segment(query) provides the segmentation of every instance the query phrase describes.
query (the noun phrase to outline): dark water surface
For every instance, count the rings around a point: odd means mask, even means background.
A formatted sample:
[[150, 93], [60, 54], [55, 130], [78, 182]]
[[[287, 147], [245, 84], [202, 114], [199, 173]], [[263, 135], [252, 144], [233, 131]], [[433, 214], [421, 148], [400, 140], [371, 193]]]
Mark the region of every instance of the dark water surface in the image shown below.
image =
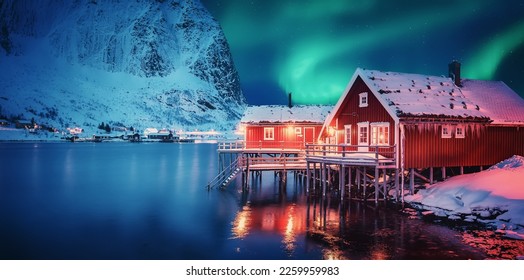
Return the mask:
[[324, 199], [305, 195], [304, 184], [290, 173], [285, 188], [275, 179], [272, 172], [268, 172], [247, 192], [242, 192], [238, 179], [225, 190], [214, 189], [208, 192], [204, 186], [217, 172], [216, 144], [106, 143], [0, 143], [0, 259], [484, 259], [484, 255], [477, 250], [462, 243], [460, 233], [443, 226], [431, 224], [402, 215], [396, 210], [359, 203], [341, 203], [335, 198]]

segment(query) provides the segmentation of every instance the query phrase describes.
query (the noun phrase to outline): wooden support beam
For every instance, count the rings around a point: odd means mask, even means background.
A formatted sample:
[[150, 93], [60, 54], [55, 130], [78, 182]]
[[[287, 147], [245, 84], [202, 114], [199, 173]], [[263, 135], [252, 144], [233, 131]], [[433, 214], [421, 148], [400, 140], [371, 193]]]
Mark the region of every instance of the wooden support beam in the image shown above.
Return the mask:
[[310, 188], [310, 163], [308, 162], [306, 162], [306, 175], [307, 173], [306, 180], [306, 193], [309, 194]]
[[333, 185], [332, 182], [332, 176], [331, 176], [332, 174], [331, 165], [326, 165], [327, 177], [327, 182], [328, 186], [332, 186]]
[[463, 175], [464, 173], [464, 167], [462, 166], [460, 166], [460, 175]]
[[375, 203], [378, 203], [379, 193], [379, 182], [378, 184], [379, 176], [379, 171], [378, 167], [375, 167], [374, 185], [375, 191]]
[[445, 180], [447, 176], [446, 175], [446, 167], [442, 167], [442, 179]]
[[396, 168], [394, 172], [395, 172], [395, 189], [396, 193], [395, 195], [395, 199], [397, 202], [400, 194], [399, 191], [399, 177], [400, 169]]
[[430, 167], [430, 174], [429, 183], [432, 184], [433, 184], [434, 180], [434, 171], [433, 167]]
[[410, 189], [410, 194], [414, 194], [414, 180], [415, 172], [414, 168], [411, 168], [410, 171], [410, 185], [409, 183]]
[[413, 168], [415, 176], [429, 183], [430, 181], [431, 180], [427, 178], [419, 173], [415, 170]]
[[400, 191], [401, 189], [401, 201], [404, 202], [404, 198], [405, 178], [404, 169], [402, 166], [400, 174], [402, 175], [401, 186]]
[[356, 175], [355, 178], [355, 184], [357, 188], [357, 196], [360, 192], [361, 184], [361, 173], [358, 167], [356, 167], [355, 170]]
[[366, 199], [367, 198], [366, 195], [367, 176], [367, 172], [366, 167], [363, 167], [363, 177], [362, 175], [363, 179], [363, 199]]
[[344, 198], [345, 192], [345, 166], [341, 165], [340, 164], [339, 177], [339, 185], [341, 196], [341, 202]]
[[352, 171], [350, 165], [348, 168], [348, 196], [350, 200], [351, 198], [351, 187], [352, 181], [351, 183], [352, 179]]
[[325, 163], [321, 163], [320, 165], [322, 170], [321, 178], [322, 184], [322, 191], [324, 197], [326, 194], [326, 190], [327, 186], [326, 181], [326, 165]]
[[386, 201], [387, 197], [387, 169], [383, 169], [383, 193], [384, 201]]

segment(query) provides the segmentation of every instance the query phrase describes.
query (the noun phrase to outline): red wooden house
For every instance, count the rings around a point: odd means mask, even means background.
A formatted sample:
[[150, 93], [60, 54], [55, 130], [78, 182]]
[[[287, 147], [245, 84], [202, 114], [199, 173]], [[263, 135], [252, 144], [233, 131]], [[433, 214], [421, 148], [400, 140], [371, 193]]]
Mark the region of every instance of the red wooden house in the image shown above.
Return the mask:
[[245, 148], [251, 149], [255, 148], [264, 149], [303, 149], [306, 143], [316, 143], [325, 120], [334, 106], [309, 105], [305, 106], [298, 105], [292, 107], [280, 105], [266, 105], [262, 106], [251, 106], [247, 108], [241, 120], [241, 128], [244, 132]]
[[357, 69], [332, 112], [325, 121], [320, 139], [326, 143], [352, 145], [350, 149], [373, 152], [378, 147], [391, 147], [395, 154], [397, 168], [421, 169], [439, 167], [456, 167], [481, 166], [491, 165], [517, 154], [524, 155], [524, 100], [501, 81], [460, 80], [460, 64], [456, 62], [450, 64], [450, 78], [444, 77]]

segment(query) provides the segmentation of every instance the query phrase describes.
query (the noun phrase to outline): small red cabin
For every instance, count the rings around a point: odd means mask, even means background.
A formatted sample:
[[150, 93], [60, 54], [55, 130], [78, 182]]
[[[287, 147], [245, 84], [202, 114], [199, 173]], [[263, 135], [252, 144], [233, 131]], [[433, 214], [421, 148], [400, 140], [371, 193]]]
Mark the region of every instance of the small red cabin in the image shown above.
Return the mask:
[[357, 69], [338, 102], [324, 124], [320, 139], [326, 143], [351, 145], [352, 149], [372, 152], [383, 147], [389, 147], [395, 153], [397, 168], [421, 168], [483, 166], [492, 165], [516, 154], [524, 156], [524, 100], [501, 81], [460, 80], [460, 64], [455, 62], [450, 65], [450, 77], [457, 77], [457, 81], [444, 77]]
[[257, 148], [262, 149], [303, 149], [305, 144], [316, 143], [323, 125], [325, 119], [332, 109], [332, 106], [309, 105], [298, 105], [291, 107], [280, 105], [264, 105], [262, 106], [251, 106], [247, 108], [241, 120], [241, 129], [244, 133], [245, 147], [249, 149]]

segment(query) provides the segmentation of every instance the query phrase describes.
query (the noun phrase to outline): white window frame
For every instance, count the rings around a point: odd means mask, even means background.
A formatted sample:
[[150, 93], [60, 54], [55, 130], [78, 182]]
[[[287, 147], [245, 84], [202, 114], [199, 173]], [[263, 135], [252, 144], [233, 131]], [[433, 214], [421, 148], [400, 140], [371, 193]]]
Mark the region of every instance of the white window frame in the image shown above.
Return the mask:
[[344, 143], [348, 145], [351, 145], [351, 140], [352, 126], [350, 125], [344, 125]]
[[267, 140], [274, 140], [274, 127], [264, 127], [264, 138], [262, 139]]
[[452, 126], [450, 125], [442, 125], [441, 128], [441, 138], [444, 138], [449, 139], [447, 138], [452, 138]]
[[[357, 122], [358, 129], [357, 138], [357, 142], [359, 146], [358, 149], [358, 151], [369, 151], [369, 122], [359, 122], [358, 124]], [[366, 142], [360, 141], [363, 139], [362, 136], [362, 129], [365, 128], [366, 132], [366, 138], [365, 136]], [[359, 147], [361, 146], [367, 146], [365, 147]]]
[[[370, 126], [371, 135], [370, 140], [370, 145], [373, 146], [389, 146], [390, 130], [390, 124], [387, 122], [381, 122], [379, 123], [371, 123]], [[379, 136], [384, 135], [383, 139]]]
[[298, 135], [302, 135], [302, 128], [300, 127], [295, 127], [295, 134]]
[[465, 127], [462, 125], [457, 125], [455, 129], [455, 137], [461, 139], [465, 138]]
[[359, 107], [368, 107], [369, 101], [368, 92], [363, 92], [359, 94]]

